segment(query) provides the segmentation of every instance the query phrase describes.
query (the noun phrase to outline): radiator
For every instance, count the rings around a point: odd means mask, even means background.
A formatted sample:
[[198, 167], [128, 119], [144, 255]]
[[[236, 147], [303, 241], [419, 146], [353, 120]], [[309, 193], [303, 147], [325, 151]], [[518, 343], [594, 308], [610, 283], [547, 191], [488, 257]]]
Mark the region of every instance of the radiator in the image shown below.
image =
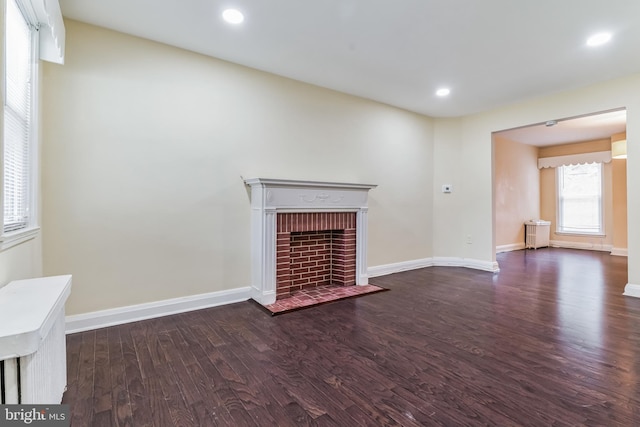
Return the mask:
[[551, 222], [540, 220], [531, 220], [526, 222], [525, 223], [525, 244], [526, 248], [531, 248], [536, 249], [542, 247], [549, 247], [550, 226]]
[[66, 349], [64, 304], [70, 292], [71, 284], [71, 276], [58, 276], [45, 278], [24, 280], [11, 282], [0, 290], [0, 404], [59, 404], [66, 387]]

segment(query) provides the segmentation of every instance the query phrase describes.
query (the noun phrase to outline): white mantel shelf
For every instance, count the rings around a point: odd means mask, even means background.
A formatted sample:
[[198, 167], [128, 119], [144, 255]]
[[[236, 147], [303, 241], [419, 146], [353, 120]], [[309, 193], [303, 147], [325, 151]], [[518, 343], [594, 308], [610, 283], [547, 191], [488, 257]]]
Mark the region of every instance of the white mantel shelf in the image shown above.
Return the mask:
[[361, 208], [366, 208], [368, 199], [368, 191], [377, 185], [364, 184], [292, 180], [257, 178], [245, 179], [245, 183], [251, 186], [251, 201], [253, 209], [276, 209], [280, 211], [289, 211], [310, 212], [318, 210], [329, 210], [342, 211], [349, 210], [356, 211]]
[[245, 179], [245, 183], [251, 186], [256, 185], [261, 185], [277, 187], [299, 187], [301, 188], [308, 187], [312, 188], [317, 187], [332, 188], [355, 189], [371, 189], [377, 187], [377, 185], [368, 184], [348, 183], [317, 181], [307, 181], [293, 180], [279, 179], [257, 178], [253, 178], [249, 179]]
[[259, 178], [244, 179], [251, 188], [252, 229], [251, 234], [252, 274], [252, 298], [264, 305], [273, 304], [276, 299], [276, 218], [277, 212], [357, 212], [356, 254], [356, 285], [368, 285], [366, 256], [367, 236], [368, 191], [377, 186], [368, 184], [311, 181]]

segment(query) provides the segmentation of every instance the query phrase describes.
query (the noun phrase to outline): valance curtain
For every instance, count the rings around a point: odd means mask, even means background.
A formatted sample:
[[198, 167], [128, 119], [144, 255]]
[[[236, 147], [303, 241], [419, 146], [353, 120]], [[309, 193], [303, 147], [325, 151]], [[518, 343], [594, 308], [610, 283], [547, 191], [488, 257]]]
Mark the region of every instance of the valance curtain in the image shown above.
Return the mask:
[[561, 166], [596, 163], [608, 163], [612, 161], [611, 151], [602, 151], [600, 152], [583, 153], [581, 154], [560, 156], [540, 158], [538, 160], [538, 169], [547, 168], [553, 168]]
[[58, 0], [30, 0], [39, 25], [39, 51], [40, 59], [51, 62], [60, 64], [64, 64], [65, 46], [65, 38], [66, 34], [62, 15]]

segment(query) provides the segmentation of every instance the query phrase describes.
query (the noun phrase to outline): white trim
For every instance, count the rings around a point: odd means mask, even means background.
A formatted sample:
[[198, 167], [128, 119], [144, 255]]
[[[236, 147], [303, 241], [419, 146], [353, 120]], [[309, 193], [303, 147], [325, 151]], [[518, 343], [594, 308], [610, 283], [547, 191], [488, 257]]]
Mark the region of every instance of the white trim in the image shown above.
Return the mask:
[[435, 266], [461, 267], [475, 269], [492, 272], [496, 272], [500, 271], [499, 267], [497, 262], [486, 261], [456, 257], [435, 257], [433, 258], [427, 258], [369, 267], [368, 272], [368, 277], [377, 277], [400, 272]]
[[33, 239], [38, 236], [40, 227], [29, 227], [29, 228], [18, 230], [17, 231], [5, 234], [0, 234], [0, 252], [27, 241]]
[[614, 256], [622, 256], [627, 257], [628, 255], [628, 249], [626, 248], [617, 248], [613, 247], [611, 251], [611, 255]]
[[66, 333], [69, 334], [148, 319], [234, 303], [248, 300], [251, 296], [250, 286], [234, 289], [171, 299], [98, 311], [76, 315], [66, 316]]
[[454, 257], [434, 257], [434, 266], [444, 266], [461, 267], [474, 269], [492, 272], [499, 272], [500, 270], [497, 262], [493, 261], [486, 261], [466, 258]]
[[640, 285], [636, 284], [635, 284], [630, 283], [626, 284], [625, 289], [623, 295], [633, 297], [640, 298]]
[[580, 242], [572, 242], [566, 241], [550, 240], [550, 246], [558, 248], [578, 249], [587, 250], [601, 251], [610, 252], [612, 251], [612, 245], [604, 244], [599, 244]]
[[583, 153], [580, 154], [539, 158], [538, 161], [538, 169], [556, 167], [567, 165], [598, 163], [608, 163], [612, 161], [611, 151], [603, 151], [599, 152]]
[[595, 237], [599, 238], [606, 237], [606, 233], [602, 232], [589, 233], [585, 232], [576, 232], [558, 231], [557, 228], [555, 232], [554, 230], [554, 234], [562, 236], [588, 237]]
[[421, 259], [401, 262], [370, 267], [368, 269], [368, 277], [376, 277], [383, 276], [395, 273], [429, 267], [433, 266], [433, 258], [425, 258]]
[[258, 302], [262, 299], [269, 301], [276, 301], [277, 297], [276, 291], [275, 290], [271, 291], [261, 291], [261, 290], [257, 288], [252, 286], [251, 288], [250, 286], [250, 298]]
[[512, 251], [521, 250], [526, 248], [525, 243], [521, 242], [522, 243], [516, 243], [496, 246], [496, 253], [508, 252]]
[[500, 269], [497, 261], [487, 261], [472, 259], [463, 259], [464, 263], [465, 261], [464, 267], [479, 270], [495, 273], [499, 273]]
[[[40, 64], [38, 59], [40, 47], [38, 31], [32, 34], [31, 74], [30, 114], [29, 145], [29, 185], [29, 216], [27, 226], [18, 230], [4, 233], [4, 216], [0, 223], [0, 252], [37, 237], [40, 229], [39, 218], [40, 169], [39, 165], [40, 147], [40, 77]], [[36, 26], [37, 22], [31, 2], [24, 0], [17, 0], [16, 4], [22, 12], [26, 22], [31, 26]], [[4, 159], [0, 154], [0, 174], [4, 175]], [[0, 70], [3, 85], [6, 85], [6, 70]], [[0, 190], [0, 211], [3, 211], [3, 190]], [[4, 150], [4, 139], [0, 137], [0, 150]], [[6, 102], [4, 90], [2, 102], [3, 108]], [[0, 178], [0, 186], [3, 186], [3, 182]]]
[[[245, 301], [251, 298], [257, 299], [252, 294], [260, 291], [247, 287], [233, 289], [215, 292], [116, 308], [69, 316], [66, 317], [66, 333], [68, 334], [91, 330], [175, 314], [234, 303]], [[499, 272], [498, 263], [471, 259], [448, 257], [438, 257], [436, 258], [427, 258], [369, 267], [367, 271], [369, 277], [376, 277], [406, 271], [435, 266], [450, 266], [470, 268], [493, 272]]]
[[377, 185], [373, 184], [348, 183], [320, 181], [296, 180], [280, 179], [258, 178], [249, 178], [244, 180], [246, 184], [250, 186], [263, 185], [269, 187], [282, 187], [287, 188], [291, 187], [298, 188], [312, 188], [316, 187], [322, 189], [330, 188], [360, 190], [369, 190], [377, 187]]
[[65, 30], [63, 18], [58, 0], [31, 0], [34, 12], [39, 25], [39, 36], [40, 48], [39, 57], [43, 60], [59, 64], [64, 64], [65, 46]]
[[[600, 222], [599, 223], [599, 230], [594, 232], [564, 230], [563, 213], [563, 200], [562, 181], [560, 178], [564, 170], [559, 167], [556, 170], [555, 176], [556, 184], [556, 234], [563, 235], [591, 236], [600, 237], [605, 236], [605, 220], [604, 197], [605, 192], [604, 181], [604, 163], [598, 163], [600, 184], [601, 185], [598, 205]], [[595, 153], [586, 153], [589, 154], [597, 154]]]

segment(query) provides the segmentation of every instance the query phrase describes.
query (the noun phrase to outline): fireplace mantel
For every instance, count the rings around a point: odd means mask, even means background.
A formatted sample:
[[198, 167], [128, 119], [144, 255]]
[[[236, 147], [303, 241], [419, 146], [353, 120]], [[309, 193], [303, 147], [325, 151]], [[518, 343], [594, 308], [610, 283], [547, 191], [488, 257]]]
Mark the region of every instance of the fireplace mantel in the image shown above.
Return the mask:
[[356, 240], [356, 285], [368, 285], [366, 256], [367, 234], [368, 192], [377, 185], [364, 184], [256, 178], [245, 179], [245, 183], [251, 188], [251, 216], [252, 298], [264, 305], [273, 304], [276, 299], [276, 214], [282, 212], [357, 212]]
[[368, 191], [377, 185], [312, 181], [302, 181], [275, 179], [256, 178], [244, 180], [251, 188], [251, 194], [252, 208], [274, 209], [291, 211], [336, 210], [354, 210], [367, 207]]

